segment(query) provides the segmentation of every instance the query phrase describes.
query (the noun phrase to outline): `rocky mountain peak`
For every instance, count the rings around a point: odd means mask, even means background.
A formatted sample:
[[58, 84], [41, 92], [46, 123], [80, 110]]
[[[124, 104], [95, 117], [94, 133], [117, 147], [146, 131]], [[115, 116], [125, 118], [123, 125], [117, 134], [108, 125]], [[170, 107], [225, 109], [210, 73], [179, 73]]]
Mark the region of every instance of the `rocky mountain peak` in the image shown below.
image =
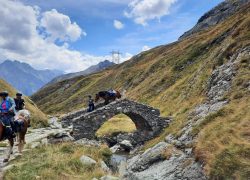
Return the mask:
[[193, 34], [206, 29], [219, 23], [223, 21], [227, 18], [232, 15], [236, 12], [245, 4], [250, 3], [250, 0], [227, 0], [221, 3], [217, 6], [203, 15], [198, 21], [196, 25], [190, 30], [186, 32], [179, 38], [180, 40], [190, 36]]

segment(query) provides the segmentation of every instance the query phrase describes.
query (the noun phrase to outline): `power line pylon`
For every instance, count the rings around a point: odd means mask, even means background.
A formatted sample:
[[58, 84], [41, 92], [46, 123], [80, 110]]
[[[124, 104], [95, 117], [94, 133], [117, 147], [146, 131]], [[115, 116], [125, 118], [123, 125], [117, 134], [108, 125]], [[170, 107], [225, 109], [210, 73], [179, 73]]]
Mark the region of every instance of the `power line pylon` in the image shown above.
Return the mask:
[[120, 55], [123, 54], [119, 51], [116, 51], [112, 50], [114, 51], [110, 52], [112, 56], [112, 61], [117, 64], [121, 63], [120, 62]]

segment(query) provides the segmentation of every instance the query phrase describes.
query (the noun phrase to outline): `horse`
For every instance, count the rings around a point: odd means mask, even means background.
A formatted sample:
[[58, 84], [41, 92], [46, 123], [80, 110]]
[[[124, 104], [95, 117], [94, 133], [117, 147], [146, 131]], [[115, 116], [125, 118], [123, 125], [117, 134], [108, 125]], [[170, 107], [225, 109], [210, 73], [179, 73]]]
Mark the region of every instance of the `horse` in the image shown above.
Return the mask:
[[3, 162], [8, 162], [9, 159], [11, 154], [12, 154], [13, 150], [14, 143], [14, 139], [13, 137], [9, 137], [5, 138], [4, 135], [4, 134], [6, 131], [6, 127], [1, 121], [0, 126], [0, 141], [2, 141], [8, 139], [9, 143], [9, 149], [8, 154], [6, 158], [4, 158]]
[[121, 97], [121, 95], [119, 91], [115, 91], [116, 93], [112, 96], [110, 92], [106, 91], [100, 91], [100, 92], [96, 94], [95, 101], [96, 102], [98, 102], [100, 98], [104, 99], [105, 101], [105, 105], [109, 104], [110, 100], [114, 101], [115, 100], [118, 98], [119, 100]]
[[[22, 123], [22, 127], [16, 127], [18, 128], [17, 133], [18, 147], [18, 151], [21, 155], [25, 142], [25, 137], [30, 121], [30, 114], [28, 110], [20, 110], [15, 117], [15, 125], [16, 123], [17, 122]], [[0, 123], [0, 141], [6, 140], [6, 138], [9, 142], [9, 150], [6, 158], [4, 158], [3, 162], [8, 162], [11, 154], [13, 153], [14, 142], [14, 138], [12, 137], [5, 137], [6, 128], [8, 128], [2, 123]]]
[[21, 154], [23, 150], [25, 144], [26, 144], [25, 140], [25, 136], [30, 123], [30, 112], [27, 110], [20, 110], [17, 114], [15, 122], [20, 123], [22, 123], [22, 125], [19, 125], [19, 127], [17, 131], [18, 150], [19, 153]]

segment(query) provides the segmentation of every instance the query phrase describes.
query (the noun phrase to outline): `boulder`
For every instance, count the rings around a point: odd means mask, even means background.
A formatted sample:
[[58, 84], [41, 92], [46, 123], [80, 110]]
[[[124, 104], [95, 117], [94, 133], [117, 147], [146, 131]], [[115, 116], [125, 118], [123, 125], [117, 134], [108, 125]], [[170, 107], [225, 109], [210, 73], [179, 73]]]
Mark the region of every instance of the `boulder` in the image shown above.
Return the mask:
[[[127, 168], [121, 172], [122, 179], [129, 180], [134, 180], [132, 179], [141, 180], [147, 179], [168, 180], [177, 180], [175, 179], [181, 180], [194, 179], [205, 180], [206, 176], [203, 173], [202, 166], [192, 158], [187, 155], [181, 151], [166, 143], [162, 142], [149, 149], [141, 155], [138, 155], [128, 160]], [[164, 157], [163, 153], [167, 148], [171, 148], [171, 153], [169, 157]]]
[[110, 173], [111, 171], [109, 167], [108, 167], [104, 161], [101, 161], [100, 165], [101, 165], [102, 170], [107, 173]]
[[90, 146], [99, 147], [101, 146], [101, 143], [99, 141], [86, 139], [87, 138], [83, 138], [83, 139], [78, 140], [74, 142], [74, 143], [86, 146]]
[[55, 144], [65, 142], [70, 142], [74, 141], [74, 138], [68, 133], [64, 131], [58, 131], [60, 132], [56, 132], [52, 135], [48, 137], [48, 143], [53, 144]]
[[61, 129], [62, 127], [61, 123], [58, 122], [58, 118], [54, 117], [51, 117], [48, 122], [49, 122], [50, 127], [54, 129]]
[[123, 140], [123, 141], [119, 143], [121, 147], [127, 151], [131, 151], [129, 150], [133, 149], [133, 146], [130, 141], [126, 140]]
[[117, 153], [117, 152], [121, 151], [121, 146], [118, 144], [116, 144], [116, 145], [110, 148], [111, 152], [113, 153]]
[[101, 180], [120, 180], [120, 178], [114, 176], [106, 175], [108, 176], [104, 176], [99, 179]]
[[96, 164], [97, 162], [93, 159], [87, 156], [83, 155], [80, 157], [81, 164], [82, 163], [84, 165], [88, 166], [92, 166]]
[[159, 143], [153, 147], [145, 151], [143, 154], [139, 155], [136, 156], [129, 160], [128, 161], [128, 168], [132, 170], [133, 171], [138, 171], [138, 172], [142, 171], [146, 169], [154, 163], [160, 161], [164, 160], [165, 159], [164, 155], [164, 151], [169, 147], [169, 144], [164, 142], [161, 142]]

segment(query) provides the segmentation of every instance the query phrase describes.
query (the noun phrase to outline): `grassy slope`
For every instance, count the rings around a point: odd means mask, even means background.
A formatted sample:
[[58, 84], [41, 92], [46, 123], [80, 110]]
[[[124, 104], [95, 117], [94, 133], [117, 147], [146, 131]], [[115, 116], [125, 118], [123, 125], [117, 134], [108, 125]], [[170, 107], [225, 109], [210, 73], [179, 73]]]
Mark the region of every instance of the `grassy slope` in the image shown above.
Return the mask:
[[[178, 42], [168, 45], [159, 47], [143, 53], [134, 57], [129, 61], [115, 67], [96, 74], [84, 77], [78, 77], [70, 80], [55, 84], [40, 91], [32, 97], [45, 112], [52, 113], [65, 112], [77, 109], [84, 106], [84, 97], [89, 94], [94, 94], [100, 90], [107, 89], [111, 87], [121, 90], [127, 89], [126, 95], [132, 99], [149, 104], [160, 109], [163, 115], [170, 115], [174, 117], [174, 121], [168, 129], [159, 137], [147, 143], [146, 147], [151, 146], [164, 138], [166, 134], [171, 133], [178, 136], [187, 119], [188, 113], [198, 104], [205, 100], [205, 94], [207, 87], [207, 82], [214, 68], [228, 61], [229, 57], [239, 49], [250, 45], [250, 7], [247, 6], [239, 12], [222, 23], [213, 27], [206, 31], [198, 33], [193, 36]], [[199, 138], [195, 150], [197, 158], [205, 162], [207, 173], [212, 176], [225, 178], [229, 176], [241, 177], [244, 178], [249, 171], [249, 150], [250, 146], [249, 137], [249, 114], [246, 109], [249, 109], [249, 91], [243, 89], [243, 85], [249, 83], [249, 57], [243, 57], [242, 63], [239, 66], [239, 70], [234, 81], [234, 84], [228, 96], [230, 102], [225, 111], [222, 115], [214, 116], [208, 123], [199, 128]], [[243, 159], [238, 163], [237, 159]]]
[[[90, 180], [95, 177], [99, 178], [105, 174], [100, 166], [100, 160], [104, 160], [110, 156], [109, 148], [105, 147], [98, 148], [96, 147], [85, 147], [81, 145], [69, 144], [61, 144], [59, 145], [43, 146], [24, 153], [23, 157], [14, 161], [15, 165], [12, 169], [7, 172], [4, 179], [9, 180], [34, 180], [38, 179], [63, 180], [77, 179], [82, 180]], [[86, 155], [94, 159], [99, 163], [93, 166], [88, 166], [84, 165], [80, 162], [80, 158], [82, 155]]]
[[[29, 99], [28, 97], [24, 97], [26, 104], [26, 108], [30, 111], [32, 116], [31, 119], [31, 123], [33, 127], [37, 127], [46, 125], [47, 123], [47, 118], [45, 114], [40, 110], [37, 107], [34, 102]], [[10, 94], [11, 97], [14, 97], [17, 91], [10, 85], [4, 81], [5, 80], [0, 79], [0, 91], [7, 90]]]

